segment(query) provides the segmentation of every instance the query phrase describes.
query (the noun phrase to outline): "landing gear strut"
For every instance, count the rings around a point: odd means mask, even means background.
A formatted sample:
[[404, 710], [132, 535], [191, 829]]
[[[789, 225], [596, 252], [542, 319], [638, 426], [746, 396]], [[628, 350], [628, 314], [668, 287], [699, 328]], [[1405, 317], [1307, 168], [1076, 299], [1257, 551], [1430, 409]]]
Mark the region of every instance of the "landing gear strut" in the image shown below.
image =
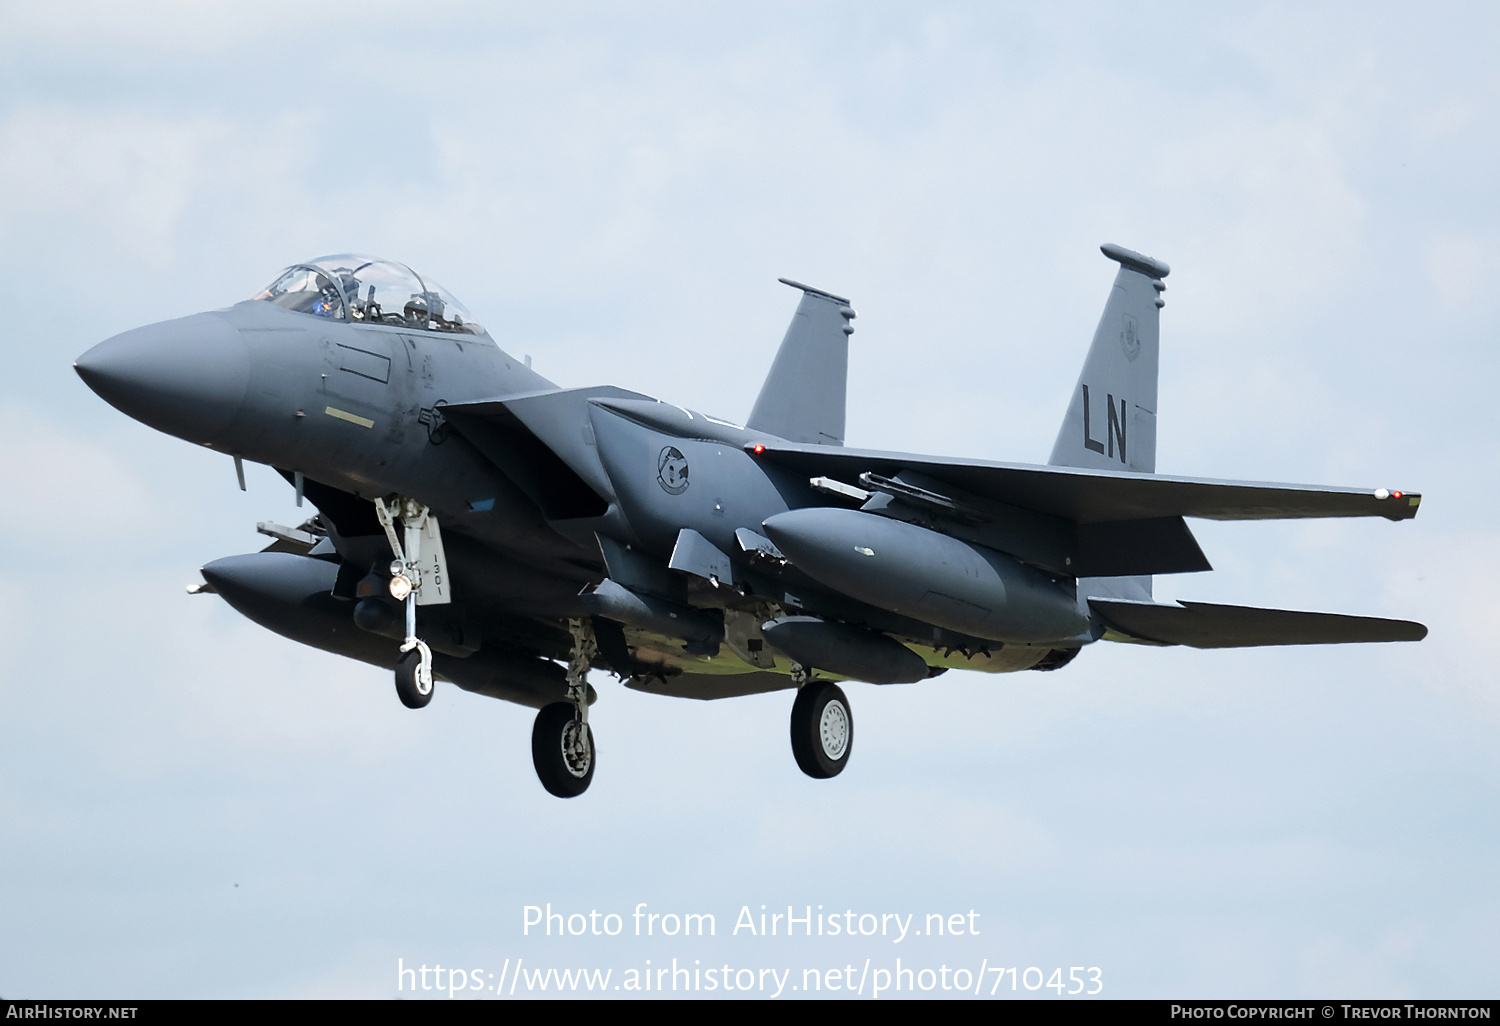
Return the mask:
[[[428, 507], [408, 498], [396, 497], [388, 504], [378, 497], [374, 500], [378, 519], [384, 528], [395, 559], [391, 566], [391, 593], [405, 608], [406, 635], [394, 670], [397, 695], [406, 707], [414, 709], [425, 707], [431, 700], [434, 690], [431, 649], [416, 636], [416, 607], [423, 583], [420, 563], [422, 534], [431, 516]], [[395, 527], [397, 517], [402, 521], [406, 542], [403, 547]]]
[[[799, 767], [810, 777], [825, 779], [838, 775], [847, 763], [852, 746], [852, 715], [848, 699], [838, 686], [828, 681], [807, 679], [807, 683], [801, 683], [791, 712], [790, 729], [793, 753]], [[811, 677], [807, 672], [797, 673], [798, 667], [794, 667], [794, 678]]]
[[544, 788], [554, 796], [567, 798], [579, 796], [588, 788], [594, 774], [596, 754], [592, 733], [587, 721], [588, 708], [586, 675], [598, 648], [590, 620], [570, 619], [569, 624], [572, 642], [567, 678], [567, 701], [549, 704], [539, 711], [533, 727], [532, 750], [535, 769]]

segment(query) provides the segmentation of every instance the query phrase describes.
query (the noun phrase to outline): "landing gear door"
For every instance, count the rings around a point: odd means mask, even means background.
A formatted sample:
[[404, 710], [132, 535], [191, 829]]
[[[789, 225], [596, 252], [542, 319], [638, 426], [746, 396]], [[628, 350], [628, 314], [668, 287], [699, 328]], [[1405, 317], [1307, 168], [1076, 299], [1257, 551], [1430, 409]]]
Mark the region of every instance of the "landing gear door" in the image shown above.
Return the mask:
[[451, 588], [441, 534], [436, 518], [428, 514], [422, 523], [420, 540], [416, 555], [416, 560], [420, 574], [421, 586], [417, 593], [416, 601], [418, 606], [447, 604], [451, 602]]

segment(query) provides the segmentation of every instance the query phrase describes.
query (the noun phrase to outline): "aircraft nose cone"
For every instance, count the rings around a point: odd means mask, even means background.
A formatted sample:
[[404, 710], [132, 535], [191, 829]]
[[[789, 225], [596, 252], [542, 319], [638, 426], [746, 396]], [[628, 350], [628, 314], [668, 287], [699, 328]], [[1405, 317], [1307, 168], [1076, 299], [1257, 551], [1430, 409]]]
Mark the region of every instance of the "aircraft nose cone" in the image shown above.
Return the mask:
[[74, 361], [75, 370], [94, 392], [125, 414], [162, 431], [195, 442], [212, 442], [230, 424], [245, 397], [249, 379], [249, 354], [237, 330], [217, 314], [203, 313], [128, 331], [100, 343]]

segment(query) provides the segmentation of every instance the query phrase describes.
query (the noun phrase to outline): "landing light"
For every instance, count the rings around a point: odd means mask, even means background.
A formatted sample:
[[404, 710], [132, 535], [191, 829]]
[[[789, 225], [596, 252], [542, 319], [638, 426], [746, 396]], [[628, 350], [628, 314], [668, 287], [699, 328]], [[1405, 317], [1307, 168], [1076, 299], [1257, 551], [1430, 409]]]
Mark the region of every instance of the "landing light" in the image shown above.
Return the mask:
[[412, 591], [411, 581], [403, 574], [398, 574], [391, 578], [389, 586], [390, 595], [398, 601], [404, 601]]

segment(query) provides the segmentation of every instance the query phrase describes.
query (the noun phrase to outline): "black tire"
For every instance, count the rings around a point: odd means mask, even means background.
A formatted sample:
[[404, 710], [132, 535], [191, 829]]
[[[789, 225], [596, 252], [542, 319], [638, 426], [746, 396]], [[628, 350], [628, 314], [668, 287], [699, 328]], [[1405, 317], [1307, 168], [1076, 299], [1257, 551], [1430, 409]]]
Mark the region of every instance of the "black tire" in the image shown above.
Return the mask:
[[852, 748], [852, 714], [848, 700], [840, 688], [829, 681], [813, 681], [803, 686], [799, 691], [791, 712], [791, 741], [793, 753], [799, 767], [809, 776], [820, 779], [835, 777], [845, 768]]
[[571, 703], [561, 702], [545, 706], [539, 712], [534, 723], [532, 742], [533, 761], [539, 780], [548, 793], [561, 798], [575, 797], [585, 792], [591, 783], [598, 760], [591, 729], [585, 724], [586, 749], [581, 758], [571, 757], [566, 750], [567, 743], [576, 735], [577, 725], [575, 709]]
[[417, 672], [420, 662], [420, 652], [416, 649], [400, 654], [395, 669], [395, 683], [398, 696], [403, 704], [409, 709], [420, 709], [429, 704], [435, 691], [435, 680], [424, 695], [419, 689], [417, 679]]

